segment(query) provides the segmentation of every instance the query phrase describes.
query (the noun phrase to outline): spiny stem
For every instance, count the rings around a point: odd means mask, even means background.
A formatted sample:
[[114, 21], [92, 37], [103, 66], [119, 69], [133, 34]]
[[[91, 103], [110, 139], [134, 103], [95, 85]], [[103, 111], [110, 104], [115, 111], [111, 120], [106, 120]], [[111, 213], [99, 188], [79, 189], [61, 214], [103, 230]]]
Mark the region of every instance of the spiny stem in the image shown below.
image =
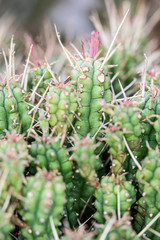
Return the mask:
[[101, 66], [101, 68], [103, 68], [107, 60], [109, 55], [114, 43], [119, 32], [128, 14], [129, 10], [130, 9], [128, 9], [123, 19], [122, 20], [122, 21], [119, 26], [115, 35], [112, 41], [107, 53]]
[[50, 223], [53, 235], [55, 240], [59, 240], [59, 238], [54, 224], [52, 217], [50, 216], [49, 220], [50, 218]]
[[143, 74], [142, 79], [142, 97], [144, 97], [145, 92], [145, 88], [146, 74], [147, 70], [148, 60], [145, 54], [145, 62]]
[[[23, 88], [24, 82], [26, 76], [29, 63], [29, 61], [31, 53], [33, 46], [34, 45], [31, 45], [28, 56], [26, 64], [24, 70], [21, 83], [21, 88]], [[27, 85], [26, 83], [25, 85]]]
[[2, 190], [4, 186], [7, 176], [9, 172], [9, 170], [5, 170], [7, 171], [4, 171], [1, 177], [0, 186], [0, 195], [1, 197]]
[[70, 43], [70, 44], [74, 50], [75, 50], [82, 60], [84, 60], [84, 59], [81, 53], [80, 52], [73, 43]]
[[9, 205], [11, 197], [11, 195], [8, 195], [3, 205], [1, 210], [4, 212], [5, 212]]
[[127, 142], [125, 137], [123, 135], [123, 139], [127, 149], [129, 153], [136, 165], [139, 169], [141, 172], [142, 168], [141, 166], [133, 154]]
[[127, 98], [125, 92], [119, 79], [118, 80], [119, 84], [124, 97], [124, 100], [128, 99]]
[[46, 94], [47, 94], [48, 89], [49, 91], [49, 85], [43, 94], [40, 100], [36, 106], [33, 106], [35, 107], [31, 109], [28, 114], [31, 114], [35, 109], [36, 111], [44, 99]]
[[112, 226], [114, 223], [114, 219], [112, 218], [108, 223], [105, 228], [99, 240], [105, 240], [112, 227]]
[[156, 222], [156, 221], [160, 216], [160, 212], [148, 223], [150, 224], [147, 224], [145, 228], [138, 234], [138, 237], [140, 237], [151, 227], [154, 222]]
[[67, 58], [72, 67], [73, 68], [74, 68], [74, 64], [72, 62], [65, 49], [60, 39], [60, 36], [57, 30], [57, 29], [56, 25], [54, 25], [57, 37], [58, 40]]
[[112, 51], [106, 60], [106, 62], [110, 59], [121, 45], [121, 43], [119, 43]]
[[9, 67], [5, 52], [2, 48], [2, 52], [4, 57], [6, 69], [6, 81], [9, 93], [9, 97], [12, 96], [11, 90], [10, 87], [9, 71]]
[[32, 92], [31, 96], [30, 97], [30, 101], [33, 97], [34, 98], [35, 93], [38, 88], [38, 87], [43, 79], [47, 71], [47, 70], [43, 73], [42, 77], [41, 77], [36, 85], [36, 86]]
[[147, 230], [151, 232], [160, 238], [160, 233], [155, 230], [151, 228], [150, 228]]
[[68, 54], [73, 60], [77, 66], [77, 67], [79, 70], [81, 74], [81, 75], [85, 75], [84, 74], [78, 63], [71, 53], [65, 48], [64, 47], [65, 50]]
[[119, 72], [118, 72], [112, 77], [111, 82], [112, 83], [113, 83], [115, 79], [116, 79], [119, 74]]
[[[127, 91], [132, 85], [134, 85], [135, 82], [136, 84], [137, 79], [135, 79], [123, 89], [125, 90], [123, 91]], [[122, 93], [122, 91], [120, 92], [117, 94], [116, 93], [116, 98], [120, 96]]]
[[117, 208], [118, 216], [118, 220], [120, 220], [121, 216], [120, 203], [120, 187], [118, 184], [117, 189]]
[[77, 228], [79, 229], [85, 225], [94, 215], [95, 214], [92, 215], [82, 224]]
[[9, 65], [7, 66], [9, 66], [8, 70], [9, 76], [8, 76], [10, 80], [11, 76], [12, 70], [12, 54], [14, 50], [13, 37], [12, 35], [10, 46], [9, 53]]

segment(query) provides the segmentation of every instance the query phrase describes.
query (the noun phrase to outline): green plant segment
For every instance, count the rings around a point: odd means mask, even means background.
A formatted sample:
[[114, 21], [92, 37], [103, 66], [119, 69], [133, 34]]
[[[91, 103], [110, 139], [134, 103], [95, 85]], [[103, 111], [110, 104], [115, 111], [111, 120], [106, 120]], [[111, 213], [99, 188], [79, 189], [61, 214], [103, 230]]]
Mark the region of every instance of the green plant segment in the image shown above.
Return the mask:
[[[102, 229], [96, 229], [101, 232], [98, 236], [100, 238], [94, 238], [97, 239], [102, 238], [102, 237], [107, 240], [125, 239], [126, 240], [138, 240], [142, 239], [138, 237], [132, 227], [131, 224], [129, 217], [127, 214], [124, 214], [124, 216], [118, 220], [117, 220], [115, 216], [113, 217], [115, 218], [108, 218], [108, 223], [105, 224]], [[108, 228], [110, 228], [110, 231], [108, 232], [105, 230]]]
[[[145, 226], [150, 223], [159, 212], [160, 210], [160, 154], [158, 148], [155, 150], [151, 150], [148, 152], [148, 156], [146, 157], [142, 163], [142, 166], [143, 170], [137, 172], [136, 176], [139, 182], [139, 190], [142, 195], [142, 196], [138, 202], [138, 212], [135, 221], [135, 227], [136, 231], [140, 232]], [[160, 219], [157, 219], [157, 221], [155, 220], [151, 226], [151, 228], [157, 231], [158, 232], [160, 232]], [[159, 237], [155, 235], [150, 230], [150, 228], [145, 232], [145, 235], [151, 239], [159, 240]]]
[[11, 240], [11, 238], [9, 234], [12, 229], [12, 227], [10, 223], [10, 214], [2, 211], [1, 209], [0, 214], [0, 239], [3, 240]]
[[86, 136], [89, 132], [92, 138], [96, 134], [100, 127], [103, 121], [103, 116], [101, 111], [101, 100], [104, 99], [108, 104], [112, 99], [112, 95], [110, 87], [110, 78], [108, 74], [108, 70], [106, 66], [101, 69], [102, 63], [99, 59], [95, 59], [97, 52], [98, 48], [97, 35], [99, 33], [91, 33], [90, 52], [90, 57], [86, 57], [84, 56], [84, 60], [77, 61], [79, 68], [71, 72], [71, 79], [76, 81], [79, 101], [79, 106], [77, 114], [78, 118], [75, 124], [75, 130], [79, 136]]
[[123, 138], [123, 133], [120, 129], [120, 127], [117, 127], [113, 125], [110, 125], [106, 130], [106, 141], [110, 148], [109, 151], [111, 155], [112, 167], [112, 173], [116, 175], [118, 175], [122, 173], [123, 171], [123, 164], [127, 156], [127, 155], [125, 152], [126, 147]]
[[19, 84], [14, 85], [10, 83], [10, 86], [1, 86], [0, 89], [0, 113], [1, 111], [0, 120], [0, 136], [4, 135], [4, 130], [6, 129], [11, 132], [14, 130], [18, 133], [19, 132], [26, 133], [29, 128], [30, 128], [31, 122], [32, 119], [30, 115], [28, 115], [29, 112], [27, 104], [24, 99], [28, 96], [27, 95], [24, 91], [24, 90], [19, 87]]
[[98, 159], [94, 153], [95, 149], [96, 149], [96, 145], [94, 145], [94, 141], [88, 135], [85, 139], [84, 137], [81, 141], [78, 137], [76, 137], [75, 142], [74, 154], [73, 157], [77, 163], [81, 176], [87, 180], [87, 183], [96, 188], [99, 186], [99, 181], [95, 169], [100, 166], [97, 165], [101, 165], [100, 160], [101, 159]]
[[72, 125], [74, 119], [74, 115], [76, 111], [77, 107], [77, 100], [75, 90], [73, 85], [70, 82], [65, 84], [63, 83], [57, 83], [57, 85], [50, 88], [46, 99], [46, 108], [47, 112], [48, 128], [50, 127], [48, 126], [55, 127], [56, 125], [56, 133], [66, 133], [67, 131]]
[[44, 168], [44, 166], [47, 171], [59, 170], [58, 171], [61, 175], [66, 186], [66, 195], [68, 200], [66, 203], [66, 211], [67, 217], [69, 221], [72, 226], [77, 223], [77, 218], [76, 214], [73, 209], [74, 198], [73, 197], [71, 193], [73, 190], [73, 184], [72, 177], [73, 173], [72, 171], [73, 165], [72, 161], [69, 161], [69, 158], [66, 147], [60, 147], [60, 140], [57, 138], [51, 140], [47, 137], [44, 136], [43, 138], [39, 138], [35, 141], [33, 142], [30, 148], [30, 153], [31, 155], [34, 159], [31, 164], [30, 167], [30, 172], [33, 173], [36, 171], [36, 167]]
[[[134, 187], [131, 183], [126, 181], [124, 177], [124, 179], [117, 179], [113, 176], [106, 176], [101, 180], [101, 184], [100, 188], [96, 190], [95, 194], [96, 198], [95, 205], [97, 211], [94, 216], [95, 219], [100, 223], [104, 223], [105, 221], [105, 215], [113, 216], [112, 215], [114, 210], [116, 213], [119, 218], [124, 215], [124, 213], [128, 212], [133, 203], [135, 202], [136, 198], [136, 193]], [[120, 181], [119, 183], [117, 182]]]
[[[50, 72], [49, 72], [47, 68], [47, 64], [45, 62], [43, 65], [39, 66], [30, 72], [28, 82], [30, 86], [31, 84], [31, 88], [33, 88], [33, 90], [36, 86], [37, 90], [36, 91], [40, 96], [43, 95], [43, 94], [47, 88], [49, 82], [50, 84], [52, 77], [52, 76]], [[36, 97], [38, 97], [37, 95]]]
[[[147, 70], [147, 57], [141, 79], [138, 78], [137, 69], [140, 62], [139, 57], [144, 49], [141, 44], [147, 35], [139, 36], [137, 32], [124, 44], [117, 46], [118, 40], [118, 34], [126, 36], [126, 32], [121, 28], [127, 18], [128, 10], [119, 27], [110, 43], [105, 46], [102, 32], [92, 32], [88, 39], [88, 43], [81, 42], [82, 53], [72, 43], [73, 53], [68, 46], [64, 46], [56, 29], [57, 38], [65, 54], [52, 56], [53, 63], [48, 59], [40, 61], [36, 58], [36, 68], [33, 68], [33, 59], [37, 56], [31, 46], [25, 66], [19, 64], [19, 58], [14, 60], [14, 44], [12, 39], [9, 53], [3, 51], [7, 71], [0, 72], [0, 239], [37, 240], [136, 240], [144, 239], [152, 240], [160, 240], [160, 98], [160, 82], [158, 66], [153, 70]], [[113, 11], [112, 0], [107, 0], [106, 4]], [[128, 85], [137, 75], [136, 86]], [[117, 77], [124, 79], [117, 89]], [[99, 35], [101, 38], [103, 51], [99, 49], [100, 44]], [[59, 47], [51, 41], [59, 52]], [[129, 90], [123, 89], [123, 83]], [[51, 49], [49, 45], [46, 53]], [[106, 55], [103, 54], [106, 47]], [[23, 66], [23, 73], [20, 72]]]
[[58, 227], [60, 220], [62, 216], [61, 215], [63, 212], [65, 200], [65, 187], [61, 176], [57, 176], [55, 172], [44, 172], [46, 171], [37, 173], [35, 176], [29, 178], [26, 185], [24, 189], [24, 195], [26, 200], [23, 204], [24, 209], [21, 212], [21, 214], [25, 220], [28, 226], [22, 230], [22, 236], [28, 239], [47, 239], [52, 237], [52, 232], [50, 223], [51, 219], [54, 223], [55, 227]]
[[0, 202], [1, 206], [3, 205], [7, 197], [11, 196], [16, 197], [16, 195], [21, 193], [22, 190], [24, 173], [25, 168], [28, 164], [28, 156], [27, 143], [23, 140], [24, 135], [19, 135], [14, 132], [10, 134], [8, 131], [6, 134], [6, 139], [2, 140], [0, 140], [0, 163], [1, 169], [0, 167], [1, 183], [1, 195]]

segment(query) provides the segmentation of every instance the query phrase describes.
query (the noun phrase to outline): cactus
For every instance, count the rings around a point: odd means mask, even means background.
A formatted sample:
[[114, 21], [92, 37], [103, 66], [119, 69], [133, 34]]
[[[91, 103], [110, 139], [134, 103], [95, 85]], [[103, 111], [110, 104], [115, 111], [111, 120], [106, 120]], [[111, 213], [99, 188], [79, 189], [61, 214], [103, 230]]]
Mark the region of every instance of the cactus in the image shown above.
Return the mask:
[[49, 171], [58, 170], [61, 175], [66, 186], [66, 195], [67, 199], [66, 206], [66, 211], [67, 217], [72, 226], [73, 226], [73, 222], [77, 222], [77, 217], [73, 210], [73, 204], [74, 200], [72, 196], [71, 195], [72, 190], [73, 192], [72, 171], [73, 165], [72, 161], [69, 161], [69, 158], [66, 147], [60, 147], [60, 142], [59, 138], [54, 138], [50, 139], [50, 137], [43, 136], [42, 138], [39, 138], [35, 141], [34, 141], [30, 147], [30, 152], [31, 156], [36, 160], [33, 160], [30, 166], [30, 173], [35, 172], [35, 167], [37, 166], [41, 168], [45, 167], [47, 171]]
[[[124, 214], [124, 216], [120, 219], [118, 221], [114, 215], [112, 218], [108, 219], [108, 223], [99, 229], [97, 230], [102, 233], [100, 233], [97, 239], [101, 239], [103, 236], [103, 239], [108, 240], [115, 240], [119, 239], [132, 240], [137, 240], [141, 239], [137, 236], [136, 237], [136, 233], [133, 229], [131, 225], [131, 220], [128, 214]], [[109, 230], [110, 231], [105, 233], [105, 230], [108, 226]]]
[[[159, 201], [160, 197], [160, 180], [159, 176], [160, 172], [160, 153], [158, 149], [158, 147], [155, 151], [150, 149], [147, 156], [142, 163], [142, 171], [138, 171], [136, 174], [136, 177], [138, 181], [139, 185], [139, 190], [142, 195], [142, 196], [138, 202], [138, 211], [137, 215], [135, 219], [135, 228], [137, 232], [140, 232], [146, 225], [150, 223], [153, 218], [159, 213], [160, 209]], [[145, 233], [145, 236], [154, 240], [158, 240], [160, 238], [155, 235], [155, 234], [151, 232], [147, 229]], [[160, 218], [156, 220], [158, 221], [153, 222], [151, 228], [157, 231], [158, 232], [160, 232]]]
[[147, 86], [154, 85], [158, 87], [160, 90], [160, 72], [153, 69], [151, 70], [149, 70], [146, 77], [146, 84]]
[[126, 147], [123, 138], [123, 133], [120, 129], [119, 127], [115, 127], [114, 125], [110, 125], [106, 130], [105, 132], [106, 134], [106, 141], [109, 146], [110, 147], [109, 152], [111, 156], [112, 166], [111, 165], [112, 173], [115, 175], [120, 175], [123, 171], [123, 164], [125, 160], [127, 155], [125, 151]]
[[157, 119], [159, 120], [156, 120], [154, 124], [154, 128], [156, 133], [155, 132], [156, 136], [156, 140], [159, 145], [160, 145], [160, 118]]
[[[33, 85], [33, 90], [36, 87], [37, 88], [36, 93], [38, 93], [40, 96], [43, 95], [43, 94], [47, 88], [48, 84], [51, 82], [52, 76], [50, 72], [49, 72], [47, 68], [47, 64], [45, 63], [41, 65], [31, 71], [28, 78], [29, 78], [28, 81], [30, 83]], [[36, 98], [38, 98], [38, 95], [36, 95]]]
[[[160, 233], [160, 151], [160, 93], [159, 74], [158, 70], [147, 71], [147, 60], [145, 65], [141, 83], [126, 92], [136, 81], [135, 79], [129, 86], [133, 76], [137, 76], [137, 70], [142, 58], [139, 56], [144, 49], [142, 43], [146, 34], [132, 36], [122, 46], [115, 49], [118, 39], [118, 34], [123, 41], [126, 33], [120, 29], [124, 23], [128, 13], [127, 11], [116, 32], [111, 43], [107, 43], [107, 53], [104, 57], [102, 50], [97, 50], [100, 44], [98, 32], [92, 32], [88, 40], [88, 45], [82, 41], [82, 53], [72, 45], [77, 55], [70, 53], [60, 40], [60, 36], [56, 29], [57, 38], [70, 63], [70, 68], [63, 60], [63, 66], [57, 62], [53, 72], [48, 62], [38, 58], [38, 52], [34, 51], [35, 43], [31, 40], [34, 47], [30, 49], [28, 58], [22, 74], [20, 72], [21, 68], [15, 69], [17, 62], [14, 58], [14, 45], [12, 37], [9, 54], [3, 53], [6, 67], [6, 71], [0, 74], [0, 205], [0, 239], [8, 239], [13, 238], [33, 240], [64, 239], [104, 240], [123, 239], [159, 239]], [[124, 82], [117, 87], [118, 81], [114, 81], [118, 75]], [[112, 0], [108, 0], [105, 5], [113, 10]], [[37, 67], [31, 69], [29, 65], [34, 62]], [[111, 69], [116, 64], [122, 72], [118, 73], [117, 68]], [[114, 13], [115, 22], [109, 19], [110, 24], [116, 23], [116, 18]], [[131, 17], [127, 22], [130, 26]], [[115, 95], [119, 90], [121, 86], [121, 92]], [[105, 36], [101, 35], [102, 42]], [[123, 98], [118, 98], [123, 93]], [[59, 73], [64, 74], [57, 77]], [[127, 86], [124, 90], [122, 86]]]
[[96, 173], [96, 169], [98, 165], [101, 165], [99, 160], [94, 153], [95, 149], [96, 149], [96, 145], [94, 144], [94, 140], [89, 137], [89, 135], [86, 136], [88, 137], [84, 137], [81, 141], [79, 138], [80, 137], [76, 137], [74, 142], [75, 146], [74, 145], [73, 160], [74, 158], [78, 166], [81, 176], [87, 180], [87, 183], [96, 188], [99, 187], [99, 183], [98, 178]]
[[11, 240], [11, 238], [9, 234], [12, 229], [12, 225], [10, 223], [10, 213], [6, 212], [3, 212], [1, 209], [0, 212], [0, 239], [3, 240]]
[[49, 126], [54, 127], [56, 126], [56, 130], [55, 132], [56, 134], [61, 133], [66, 133], [69, 129], [71, 126], [74, 119], [74, 113], [76, 112], [77, 106], [77, 100], [76, 96], [75, 89], [71, 82], [69, 82], [65, 84], [63, 83], [57, 83], [57, 85], [50, 88], [46, 99], [47, 121], [48, 119]]
[[[79, 218], [79, 222], [82, 218], [88, 218], [88, 210], [90, 214], [90, 212], [92, 208], [90, 205], [91, 205], [93, 200], [95, 189], [94, 187], [86, 183], [86, 180], [80, 176], [78, 168], [74, 170], [72, 178], [73, 185], [73, 189], [70, 193], [70, 195], [74, 201], [70, 204], [72, 204], [73, 213], [74, 213], [72, 218], [70, 218], [70, 225], [75, 228], [76, 227], [78, 227], [78, 220]], [[76, 216], [78, 217], [75, 217]]]
[[18, 85], [17, 83], [15, 87], [12, 83], [10, 86], [5, 85], [0, 87], [0, 107], [1, 111], [0, 124], [0, 136], [4, 136], [4, 131], [5, 129], [11, 132], [14, 130], [18, 133], [27, 133], [27, 131], [30, 127], [32, 119], [30, 115], [28, 115], [29, 112], [28, 107], [26, 102], [25, 104], [25, 99], [27, 95], [24, 90], [19, 87], [19, 83]]
[[25, 199], [25, 202], [22, 202], [23, 210], [21, 210], [21, 214], [26, 222], [28, 226], [24, 229], [22, 229], [22, 236], [28, 239], [42, 239], [47, 240], [53, 236], [51, 227], [50, 223], [50, 219], [52, 219], [56, 228], [57, 228], [60, 223], [61, 215], [63, 211], [65, 200], [65, 186], [61, 176], [57, 176], [55, 172], [49, 172], [41, 171], [34, 176], [29, 178], [25, 187], [23, 190]]
[[112, 98], [112, 94], [110, 88], [110, 79], [108, 75], [108, 71], [107, 67], [101, 68], [102, 64], [100, 60], [96, 60], [96, 56], [98, 52], [98, 33], [93, 32], [91, 35], [90, 49], [89, 58], [84, 51], [83, 54], [85, 59], [77, 61], [79, 68], [75, 69], [71, 72], [71, 79], [76, 81], [79, 101], [79, 106], [77, 114], [79, 118], [77, 120], [75, 124], [75, 129], [77, 133], [80, 137], [86, 136], [89, 132], [92, 138], [97, 132], [102, 124], [102, 120], [103, 116], [101, 111], [101, 104], [100, 106], [101, 99], [105, 99], [107, 103], [110, 102]]
[[21, 194], [21, 192], [23, 184], [23, 176], [25, 168], [28, 164], [28, 155], [27, 144], [24, 140], [24, 136], [23, 135], [19, 135], [14, 132], [11, 133], [11, 135], [8, 131], [6, 134], [6, 139], [1, 140], [0, 143], [0, 164], [1, 166], [0, 173], [3, 183], [3, 176], [5, 180], [4, 185], [4, 186], [2, 190], [2, 194], [0, 202], [1, 205], [5, 201], [7, 196], [10, 195], [16, 196], [16, 194]]
[[[130, 101], [127, 99], [119, 105], [109, 105], [105, 103], [103, 103], [103, 110], [108, 113], [112, 115], [112, 123], [114, 126], [119, 128], [120, 133], [118, 132], [119, 136], [122, 140], [121, 145], [121, 152], [119, 157], [122, 156], [122, 160], [120, 161], [125, 161], [121, 163], [121, 164], [127, 173], [127, 179], [129, 180], [133, 179], [133, 175], [136, 173], [137, 169], [136, 165], [137, 165], [130, 155], [125, 159], [126, 154], [126, 150], [124, 147], [124, 143], [128, 145], [128, 148], [130, 148], [130, 150], [134, 155], [138, 162], [142, 159], [138, 157], [143, 154], [142, 142], [142, 138], [141, 137], [143, 129], [142, 127], [140, 110], [137, 105], [139, 104], [135, 101]], [[109, 144], [113, 144], [109, 142], [112, 140], [108, 140]], [[112, 146], [111, 148], [111, 152], [113, 150]], [[118, 161], [116, 165], [119, 165]], [[106, 137], [106, 142], [107, 140], [107, 135]], [[123, 157], [124, 154], [124, 159]]]
[[124, 213], [128, 212], [133, 203], [135, 203], [136, 197], [136, 193], [133, 185], [132, 184], [121, 177], [120, 177], [116, 179], [113, 174], [112, 176], [106, 176], [101, 180], [101, 184], [100, 188], [96, 190], [95, 195], [96, 197], [95, 206], [97, 210], [94, 216], [98, 223], [104, 223], [105, 221], [105, 215], [111, 216], [114, 210], [118, 216], [119, 217], [124, 215]]

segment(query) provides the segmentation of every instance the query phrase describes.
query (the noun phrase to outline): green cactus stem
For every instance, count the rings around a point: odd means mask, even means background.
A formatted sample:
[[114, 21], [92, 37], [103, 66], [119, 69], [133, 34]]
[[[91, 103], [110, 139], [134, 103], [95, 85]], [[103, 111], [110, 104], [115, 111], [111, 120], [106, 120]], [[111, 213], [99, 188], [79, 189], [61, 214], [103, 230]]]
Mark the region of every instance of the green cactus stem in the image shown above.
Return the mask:
[[106, 135], [106, 141], [109, 146], [110, 147], [109, 152], [111, 156], [111, 158], [112, 166], [111, 164], [112, 172], [115, 175], [120, 175], [123, 171], [123, 164], [127, 156], [126, 151], [125, 153], [126, 147], [123, 138], [123, 134], [119, 127], [115, 127], [114, 125], [110, 125], [105, 131]]
[[[57, 83], [57, 85], [53, 86], [50, 88], [46, 98], [46, 102], [47, 120], [49, 124], [50, 127], [55, 127], [56, 125], [56, 129], [55, 133], [57, 134], [61, 133], [62, 134], [67, 132], [72, 125], [73, 121], [74, 121], [74, 117], [77, 107], [77, 99], [76, 95], [75, 88], [72, 84], [72, 82], [69, 82], [65, 84], [63, 83]], [[41, 125], [41, 120], [40, 123]]]
[[108, 68], [106, 67], [101, 68], [102, 63], [98, 58], [96, 61], [96, 56], [98, 52], [98, 48], [99, 42], [98, 37], [98, 33], [93, 32], [91, 35], [90, 46], [90, 52], [88, 57], [83, 48], [83, 60], [77, 60], [77, 64], [79, 65], [79, 68], [75, 69], [71, 72], [71, 79], [76, 81], [79, 101], [79, 106], [77, 114], [79, 118], [77, 120], [75, 124], [75, 129], [77, 133], [80, 137], [84, 137], [89, 133], [92, 138], [95, 135], [100, 136], [101, 133], [97, 134], [102, 124], [103, 120], [103, 115], [101, 111], [101, 99], [105, 99], [106, 102], [111, 102], [112, 96], [110, 85], [110, 78], [108, 72]]
[[16, 85], [10, 84], [10, 86], [0, 86], [0, 132], [0, 136], [4, 136], [4, 131], [5, 129], [11, 132], [14, 130], [18, 133], [24, 133], [26, 134], [28, 129], [29, 129], [31, 124], [32, 118], [29, 114], [28, 116], [29, 110], [27, 104], [24, 100], [28, 97], [24, 90], [20, 88], [18, 82]]
[[[119, 239], [130, 240], [138, 240], [142, 239], [140, 238], [136, 235], [136, 233], [133, 229], [131, 224], [131, 220], [128, 214], [124, 214], [124, 215], [121, 219], [117, 220], [115, 216], [109, 219], [105, 226], [101, 229], [102, 230], [97, 229], [102, 232], [97, 239], [102, 239], [100, 238], [107, 240], [115, 240]], [[110, 231], [106, 231], [107, 227], [109, 230]]]
[[58, 172], [62, 175], [64, 183], [65, 183], [66, 187], [66, 195], [67, 201], [65, 206], [66, 208], [66, 212], [69, 222], [77, 222], [77, 217], [73, 210], [73, 205], [74, 199], [71, 195], [72, 190], [73, 192], [73, 188], [72, 175], [73, 175], [72, 170], [73, 166], [73, 162], [69, 160], [69, 156], [66, 147], [60, 147], [60, 140], [57, 136], [57, 138], [43, 136], [41, 139], [40, 137], [34, 141], [30, 147], [30, 153], [31, 155], [34, 159], [30, 165], [30, 172], [33, 173], [36, 171], [36, 166], [43, 169], [44, 167], [48, 171], [58, 170]]
[[29, 178], [26, 185], [23, 190], [26, 201], [22, 203], [24, 209], [20, 211], [23, 218], [26, 222], [27, 226], [25, 229], [22, 229], [22, 236], [29, 240], [36, 239], [42, 239], [46, 240], [51, 239], [53, 235], [50, 222], [51, 217], [56, 228], [57, 228], [60, 223], [60, 219], [61, 219], [64, 207], [65, 199], [65, 186], [63, 182], [62, 177], [53, 172], [40, 171], [34, 176]]
[[0, 208], [0, 239], [3, 240], [11, 240], [10, 233], [13, 227], [12, 226], [10, 223], [10, 220], [11, 216], [9, 212], [3, 212]]
[[28, 83], [29, 85], [29, 82], [33, 89], [33, 91], [35, 87], [36, 88], [36, 92], [35, 99], [32, 101], [37, 102], [40, 98], [39, 96], [38, 98], [38, 93], [41, 97], [47, 88], [48, 84], [52, 82], [52, 76], [50, 72], [49, 72], [47, 68], [47, 64], [45, 63], [43, 63], [43, 64], [34, 69], [29, 73], [28, 79]]
[[133, 203], [135, 202], [136, 198], [136, 194], [134, 186], [129, 182], [124, 179], [126, 178], [119, 177], [119, 179], [113, 175], [111, 176], [106, 176], [101, 180], [101, 184], [100, 188], [96, 190], [95, 195], [96, 197], [95, 206], [97, 210], [94, 216], [94, 217], [98, 223], [105, 223], [105, 215], [110, 216], [112, 216], [113, 211], [115, 211], [118, 218], [119, 218], [124, 215], [124, 213], [128, 212]]
[[27, 144], [24, 140], [24, 136], [23, 135], [19, 135], [14, 132], [11, 133], [11, 135], [8, 131], [6, 134], [6, 138], [2, 140], [0, 140], [0, 164], [1, 168], [0, 169], [0, 173], [2, 181], [2, 183], [4, 179], [4, 186], [2, 190], [0, 204], [3, 204], [9, 194], [10, 195], [16, 197], [16, 194], [21, 194], [23, 184], [23, 180], [24, 176], [23, 176], [26, 166], [28, 166], [28, 155]]
[[96, 148], [96, 144], [94, 144], [94, 139], [90, 138], [88, 134], [85, 138], [84, 136], [81, 140], [78, 136], [75, 136], [75, 138], [74, 145], [75, 143], [73, 154], [73, 158], [76, 162], [78, 166], [79, 171], [82, 177], [86, 179], [87, 181], [87, 183], [96, 188], [99, 187], [99, 182], [96, 171], [97, 166], [100, 165], [100, 159], [94, 153]]
[[[138, 233], [146, 226], [150, 223], [153, 218], [159, 213], [160, 209], [160, 153], [157, 146], [156, 150], [149, 150], [147, 157], [143, 160], [142, 165], [142, 171], [137, 171], [136, 176], [139, 186], [139, 190], [142, 195], [142, 196], [138, 202], [138, 212], [135, 219], [135, 228]], [[158, 240], [160, 238], [147, 229], [148, 230], [144, 233], [146, 237], [154, 240]], [[152, 229], [158, 231], [156, 232], [160, 232], [160, 218], [156, 220], [158, 221], [153, 222], [152, 226], [151, 227]]]

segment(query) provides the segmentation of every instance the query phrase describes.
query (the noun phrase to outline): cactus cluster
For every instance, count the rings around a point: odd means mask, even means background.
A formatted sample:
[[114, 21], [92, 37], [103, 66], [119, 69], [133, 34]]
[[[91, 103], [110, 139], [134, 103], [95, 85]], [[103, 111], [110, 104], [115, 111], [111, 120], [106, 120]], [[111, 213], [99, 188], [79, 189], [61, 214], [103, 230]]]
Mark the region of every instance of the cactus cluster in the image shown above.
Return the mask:
[[[121, 58], [121, 52], [108, 52], [106, 56], [99, 48], [100, 44], [99, 38], [101, 34], [97, 32], [92, 32], [87, 43], [82, 42], [82, 53], [75, 48], [77, 54], [71, 53], [63, 45], [58, 34], [58, 39], [69, 60], [71, 67], [66, 64], [63, 73], [63, 82], [53, 66], [46, 61], [39, 62], [35, 68], [30, 68], [28, 59], [22, 74], [15, 75], [13, 55], [14, 49], [13, 38], [9, 53], [9, 64], [5, 55], [6, 71], [0, 82], [0, 230], [0, 239], [55, 240], [61, 239], [66, 240], [72, 239], [89, 240], [145, 239], [156, 240], [160, 239], [160, 86], [160, 81], [158, 69], [147, 71], [146, 66], [142, 75], [142, 82], [140, 78], [133, 94], [127, 95], [120, 82], [120, 92], [117, 96], [118, 87], [114, 84], [112, 76], [116, 74], [109, 65], [117, 65], [121, 61], [123, 66], [128, 62], [126, 69], [122, 68], [120, 75], [127, 79], [123, 84], [128, 84], [133, 76], [128, 73], [138, 61], [124, 45], [122, 52], [127, 58]], [[69, 76], [64, 75], [66, 68]], [[119, 98], [122, 93], [124, 98]]]

